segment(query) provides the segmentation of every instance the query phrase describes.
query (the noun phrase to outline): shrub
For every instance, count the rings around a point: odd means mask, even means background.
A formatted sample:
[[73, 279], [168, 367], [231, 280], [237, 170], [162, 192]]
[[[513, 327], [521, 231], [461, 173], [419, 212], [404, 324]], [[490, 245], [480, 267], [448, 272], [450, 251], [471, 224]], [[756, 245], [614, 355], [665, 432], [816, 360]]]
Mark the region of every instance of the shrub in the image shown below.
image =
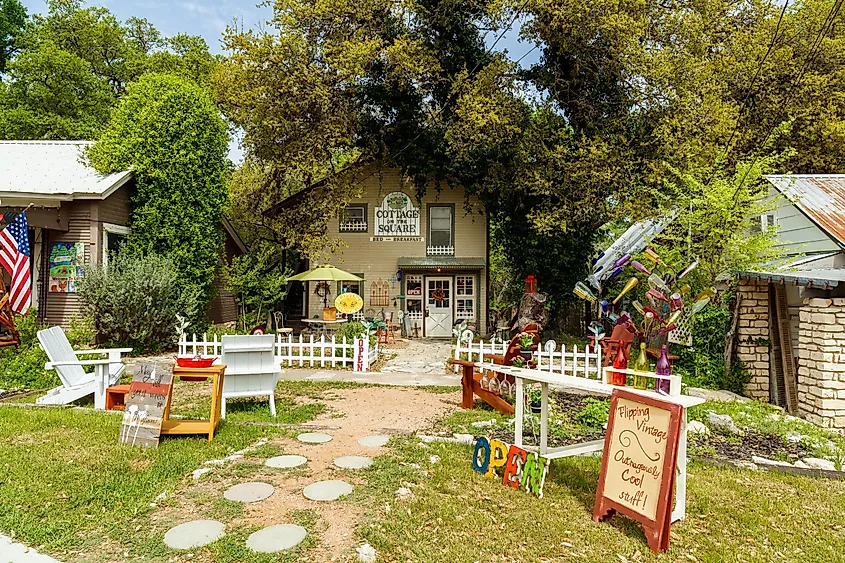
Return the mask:
[[130, 233], [126, 246], [144, 254], [160, 254], [172, 260], [176, 267], [175, 283], [198, 299], [199, 305], [188, 318], [196, 324], [203, 322], [207, 305], [215, 295], [214, 277], [219, 265], [219, 254], [223, 243], [222, 214], [228, 198], [227, 181], [229, 170], [227, 155], [229, 139], [226, 124], [207, 91], [189, 80], [172, 75], [149, 73], [127, 87], [127, 92], [113, 113], [109, 125], [89, 152], [90, 162], [103, 174], [133, 168], [136, 182], [131, 201]]
[[750, 377], [741, 362], [736, 361], [732, 363], [730, 373], [726, 373], [724, 359], [725, 340], [731, 324], [731, 313], [726, 307], [713, 306], [705, 308], [694, 317], [692, 328], [692, 347], [676, 347], [679, 358], [674, 364], [673, 368], [676, 374], [681, 375], [684, 382], [689, 385], [711, 388], [724, 389], [740, 394], [744, 394], [744, 387]]
[[601, 428], [607, 422], [609, 415], [609, 411], [610, 405], [608, 400], [598, 399], [588, 397], [584, 399], [585, 407], [576, 414], [576, 419], [580, 425], [592, 428]]
[[106, 343], [110, 346], [130, 346], [137, 352], [154, 352], [174, 345], [177, 337], [175, 326], [177, 313], [193, 319], [197, 306], [197, 296], [182, 289], [173, 261], [153, 254], [142, 257], [124, 252], [109, 260], [108, 269], [98, 265], [87, 268], [79, 284], [79, 294], [86, 312], [94, 321], [94, 329], [98, 342]]
[[59, 380], [55, 373], [46, 371], [43, 366], [49, 359], [39, 346], [36, 335], [37, 331], [45, 327], [38, 325], [36, 310], [31, 308], [27, 315], [15, 318], [16, 326], [20, 334], [20, 343], [18, 347], [7, 347], [0, 349], [0, 387], [9, 388], [42, 389], [59, 385]]

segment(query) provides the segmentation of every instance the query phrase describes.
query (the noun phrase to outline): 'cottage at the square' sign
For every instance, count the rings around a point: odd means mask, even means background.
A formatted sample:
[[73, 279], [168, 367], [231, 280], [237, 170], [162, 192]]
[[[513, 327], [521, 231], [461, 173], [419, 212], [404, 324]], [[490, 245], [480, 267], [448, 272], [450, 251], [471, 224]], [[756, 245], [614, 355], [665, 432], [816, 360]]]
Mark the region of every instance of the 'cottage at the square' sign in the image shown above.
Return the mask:
[[375, 211], [375, 227], [374, 238], [378, 240], [390, 240], [394, 237], [420, 237], [420, 208], [415, 207], [410, 197], [401, 192], [392, 192], [385, 197], [381, 204]]

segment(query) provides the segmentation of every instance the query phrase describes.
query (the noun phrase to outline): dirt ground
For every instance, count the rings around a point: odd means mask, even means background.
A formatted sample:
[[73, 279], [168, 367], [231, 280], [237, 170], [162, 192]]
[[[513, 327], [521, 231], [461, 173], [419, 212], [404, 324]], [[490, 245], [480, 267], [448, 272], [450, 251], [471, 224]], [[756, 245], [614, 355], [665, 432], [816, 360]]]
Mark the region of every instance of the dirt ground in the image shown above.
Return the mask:
[[[268, 445], [276, 445], [286, 454], [298, 454], [308, 458], [308, 464], [301, 469], [283, 470], [262, 467], [257, 473], [235, 479], [203, 478], [177, 492], [176, 503], [159, 511], [155, 519], [167, 521], [198, 517], [199, 502], [212, 498], [221, 498], [227, 488], [240, 482], [257, 481], [268, 482], [276, 488], [274, 494], [266, 500], [244, 506], [243, 513], [225, 524], [265, 526], [292, 522], [295, 511], [310, 510], [318, 516], [317, 529], [319, 538], [313, 561], [333, 561], [348, 553], [356, 544], [354, 528], [365, 507], [341, 499], [334, 502], [316, 502], [306, 499], [302, 493], [304, 487], [319, 480], [342, 479], [355, 485], [363, 483], [365, 477], [335, 467], [332, 461], [341, 456], [359, 455], [374, 458], [386, 452], [386, 448], [361, 447], [356, 441], [365, 436], [387, 434], [406, 434], [430, 427], [436, 420], [459, 408], [460, 393], [435, 393], [409, 388], [372, 387], [357, 389], [333, 389], [326, 392], [324, 398], [328, 410], [313, 421], [302, 426], [313, 426], [315, 432], [324, 432], [333, 436], [332, 441], [324, 444], [308, 445], [286, 436], [269, 439]], [[262, 464], [266, 458], [247, 456], [235, 463]], [[238, 474], [238, 468], [234, 467], [229, 473]]]

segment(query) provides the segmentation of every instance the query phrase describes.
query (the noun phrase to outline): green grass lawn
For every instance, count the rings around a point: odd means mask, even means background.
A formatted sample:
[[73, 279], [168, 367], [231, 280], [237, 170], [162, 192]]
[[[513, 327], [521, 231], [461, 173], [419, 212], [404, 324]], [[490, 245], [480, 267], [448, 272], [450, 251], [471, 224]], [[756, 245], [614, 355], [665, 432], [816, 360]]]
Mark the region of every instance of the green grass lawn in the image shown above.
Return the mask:
[[[648, 549], [640, 525], [621, 515], [599, 524], [591, 520], [601, 460], [589, 457], [554, 460], [546, 482], [544, 499], [509, 489], [471, 470], [471, 447], [444, 443], [421, 447], [415, 439], [402, 438], [392, 441], [393, 454], [379, 458], [370, 472], [369, 484], [354, 493], [371, 508], [358, 533], [375, 547], [383, 561], [469, 562], [480, 561], [689, 561], [720, 562], [799, 561], [826, 562], [845, 561], [845, 482], [724, 468], [695, 463], [689, 466], [687, 519], [672, 526], [671, 552], [656, 557]], [[461, 412], [450, 421], [461, 424], [498, 417], [488, 412]], [[394, 492], [399, 486], [410, 486], [415, 495], [411, 501], [395, 501]], [[432, 465], [429, 456], [438, 455], [442, 461]]]
[[[164, 438], [157, 449], [144, 449], [118, 444], [121, 416], [84, 409], [4, 407], [0, 404], [0, 531], [30, 545], [52, 553], [67, 554], [124, 536], [139, 517], [151, 511], [150, 503], [163, 491], [171, 492], [192, 471], [208, 460], [224, 457], [266, 436], [276, 435], [283, 431], [279, 428], [236, 425], [222, 421], [213, 443], [202, 437]], [[303, 422], [311, 419], [324, 408], [319, 402], [279, 412], [283, 422]], [[270, 419], [265, 402], [246, 406], [232, 413], [231, 419]]]
[[[358, 484], [348, 501], [365, 512], [352, 533], [375, 546], [381, 562], [557, 561], [636, 562], [654, 561], [749, 562], [770, 561], [827, 562], [845, 561], [845, 482], [717, 467], [693, 462], [689, 470], [687, 520], [673, 525], [670, 553], [656, 556], [649, 551], [639, 524], [618, 515], [601, 524], [591, 520], [599, 469], [597, 457], [553, 460], [542, 500], [472, 472], [470, 446], [439, 443], [422, 446], [414, 436], [393, 437], [388, 451], [367, 470], [347, 476]], [[0, 407], [0, 531], [70, 563], [84, 558], [88, 563], [199, 561], [203, 563], [257, 563], [314, 561], [324, 524], [313, 510], [296, 510], [288, 516], [308, 530], [308, 539], [293, 551], [273, 556], [252, 553], [243, 544], [258, 525], [242, 523], [245, 507], [221, 499], [217, 493], [231, 484], [265, 476], [263, 459], [282, 453], [280, 446], [270, 442], [238, 462], [217, 469], [195, 486], [188, 474], [207, 460], [223, 457], [260, 439], [286, 432], [284, 428], [233, 424], [233, 420], [269, 420], [265, 402], [255, 401], [232, 411], [230, 422], [223, 422], [212, 444], [201, 438], [167, 438], [158, 449], [145, 450], [117, 444], [120, 416], [83, 409]], [[214, 518], [227, 523], [226, 537], [191, 555], [174, 553], [162, 544], [162, 534], [188, 513], [194, 518]], [[292, 401], [291, 411], [278, 411], [284, 422], [304, 422], [323, 410], [334, 388], [356, 385], [293, 382], [280, 384], [278, 397]], [[473, 421], [495, 419], [503, 426], [508, 418], [486, 410], [458, 411], [434, 425], [434, 429], [486, 432], [470, 425]], [[410, 487], [415, 495], [409, 500], [395, 500], [398, 487]], [[165, 490], [169, 495], [156, 510], [148, 505]], [[189, 402], [178, 404], [183, 413], [202, 406]], [[766, 408], [765, 419], [778, 423]]]

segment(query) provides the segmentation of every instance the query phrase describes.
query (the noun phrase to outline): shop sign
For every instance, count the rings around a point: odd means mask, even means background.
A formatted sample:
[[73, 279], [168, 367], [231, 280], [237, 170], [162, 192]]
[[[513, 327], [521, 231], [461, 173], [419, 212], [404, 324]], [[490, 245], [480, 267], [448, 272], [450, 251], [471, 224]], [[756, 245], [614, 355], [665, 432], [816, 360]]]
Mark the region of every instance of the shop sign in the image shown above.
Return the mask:
[[385, 197], [380, 206], [375, 209], [375, 227], [373, 241], [416, 241], [421, 240], [420, 229], [420, 209], [414, 206], [411, 198], [401, 192], [392, 192]]
[[488, 477], [501, 481], [503, 485], [519, 490], [521, 489], [542, 498], [543, 494], [543, 487], [549, 466], [549, 460], [538, 456], [514, 445], [508, 445], [498, 440], [479, 437], [476, 442], [473, 455], [472, 464], [474, 470]]
[[643, 525], [649, 547], [655, 552], [666, 551], [669, 547], [671, 512], [682, 415], [682, 406], [625, 390], [617, 389], [613, 392], [593, 518], [601, 522], [616, 512], [627, 515]]

